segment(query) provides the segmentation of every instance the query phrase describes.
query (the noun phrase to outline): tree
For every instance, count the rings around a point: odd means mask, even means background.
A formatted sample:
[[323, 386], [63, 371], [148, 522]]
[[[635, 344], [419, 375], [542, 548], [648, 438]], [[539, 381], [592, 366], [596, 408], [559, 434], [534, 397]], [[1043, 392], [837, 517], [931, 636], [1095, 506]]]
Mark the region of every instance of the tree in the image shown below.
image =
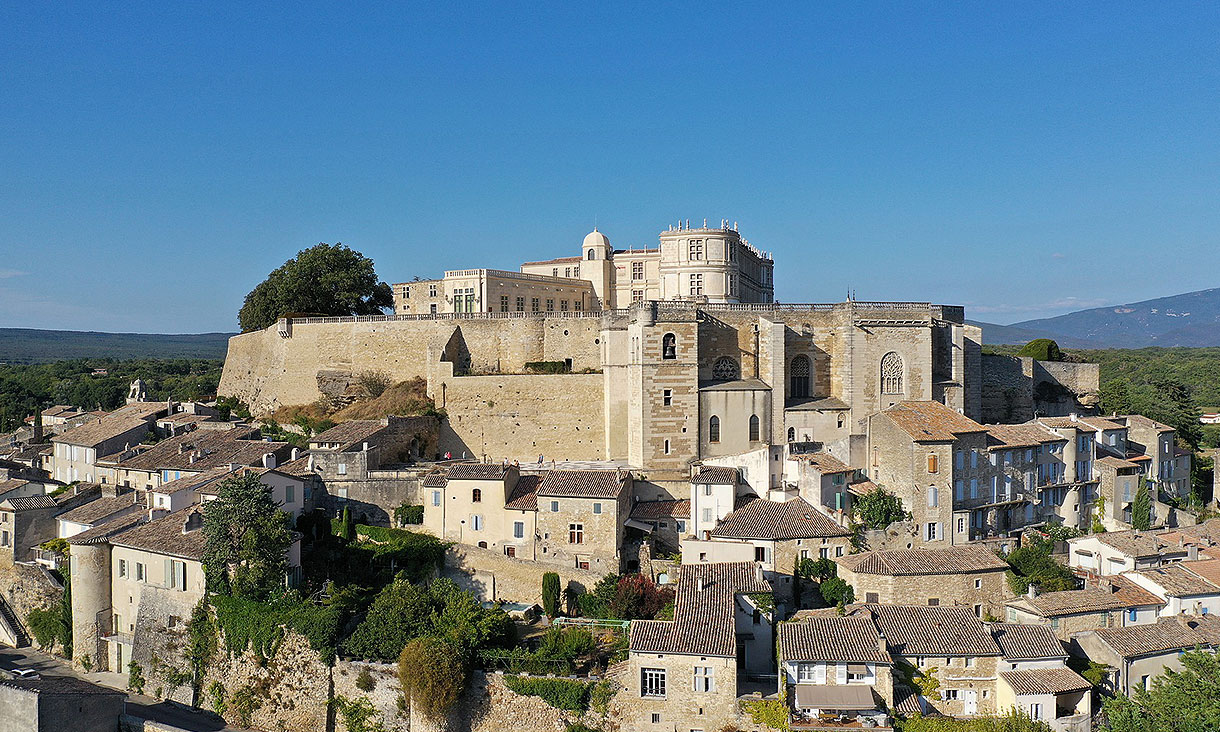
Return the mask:
[[911, 515], [903, 510], [901, 498], [883, 488], [878, 488], [857, 499], [854, 504], [854, 511], [864, 526], [869, 529], [884, 529], [892, 523], [909, 519]]
[[264, 601], [283, 585], [287, 564], [286, 553], [293, 540], [288, 516], [272, 498], [270, 488], [262, 484], [257, 474], [227, 478], [217, 484], [217, 498], [203, 505], [203, 529], [206, 545], [203, 561], [209, 590], [249, 600]]
[[438, 638], [417, 638], [407, 643], [400, 654], [398, 662], [401, 688], [412, 709], [418, 710], [424, 717], [434, 722], [441, 722], [456, 703], [465, 686], [467, 670], [457, 649]]
[[1211, 651], [1194, 650], [1181, 655], [1182, 671], [1166, 670], [1164, 674], [1153, 679], [1150, 689], [1137, 689], [1133, 697], [1120, 696], [1102, 702], [1107, 722], [1100, 728], [1106, 732], [1202, 732], [1220, 729], [1220, 656]]
[[349, 542], [353, 540], [355, 535], [354, 528], [354, 524], [348, 507], [346, 506], [342, 509], [340, 521], [339, 537], [345, 541]]
[[843, 579], [836, 577], [832, 577], [822, 582], [819, 587], [824, 601], [829, 605], [833, 606], [851, 604], [855, 599], [854, 589]]
[[243, 332], [264, 329], [286, 314], [295, 312], [328, 315], [374, 315], [383, 313], [382, 308], [393, 306], [393, 295], [389, 286], [377, 278], [372, 260], [338, 243], [334, 245], [321, 243], [300, 253], [273, 272], [247, 295], [238, 316], [239, 324]]
[[658, 588], [651, 579], [640, 574], [632, 574], [621, 577], [616, 587], [615, 594], [609, 608], [611, 617], [622, 620], [651, 619], [673, 599], [673, 591], [668, 588]]
[[545, 572], [542, 578], [542, 602], [544, 610], [547, 616], [551, 618], [557, 617], [559, 611], [560, 593], [560, 579], [558, 574], [554, 572]]
[[1137, 530], [1148, 530], [1151, 526], [1151, 519], [1150, 514], [1152, 509], [1150, 491], [1145, 477], [1141, 475], [1139, 479], [1139, 484], [1132, 503], [1131, 514], [1132, 527]]
[[1036, 541], [1013, 550], [1006, 558], [1011, 568], [1007, 575], [1009, 585], [1015, 594], [1023, 594], [1032, 583], [1042, 591], [1047, 592], [1069, 590], [1075, 589], [1076, 583], [1075, 577], [1070, 570], [1052, 558], [1053, 541]]
[[1042, 361], [1063, 361], [1063, 355], [1057, 343], [1051, 339], [1042, 338], [1031, 340], [1018, 352], [1017, 356], [1029, 357]]

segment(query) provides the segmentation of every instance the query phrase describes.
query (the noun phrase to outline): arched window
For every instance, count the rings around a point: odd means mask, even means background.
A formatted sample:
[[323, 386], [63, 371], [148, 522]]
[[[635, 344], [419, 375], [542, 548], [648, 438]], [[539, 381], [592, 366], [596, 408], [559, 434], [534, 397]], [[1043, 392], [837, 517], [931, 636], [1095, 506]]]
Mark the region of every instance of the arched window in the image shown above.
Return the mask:
[[749, 441], [756, 442], [760, 440], [760, 421], [758, 415], [751, 415], [749, 422]]
[[806, 398], [811, 396], [811, 363], [809, 357], [802, 354], [792, 359], [790, 366], [790, 396], [794, 398]]
[[718, 359], [714, 362], [712, 369], [712, 378], [715, 380], [726, 381], [740, 379], [740, 369], [737, 361], [730, 357], [726, 356]]
[[595, 252], [593, 249], [589, 249], [587, 253], [587, 259], [591, 261], [596, 259], [596, 255], [595, 257]]
[[481, 489], [475, 487], [472, 491], [472, 502], [481, 502]]
[[787, 439], [789, 443], [795, 442], [796, 435], [794, 427], [789, 427], [787, 433]]
[[709, 420], [709, 443], [718, 443], [720, 440], [720, 420], [718, 416], [712, 416]]
[[881, 384], [881, 393], [899, 395], [904, 393], [903, 388], [903, 362], [901, 356], [895, 352], [889, 352], [882, 358], [880, 366]]
[[662, 358], [668, 360], [676, 359], [676, 336], [672, 333], [667, 333], [663, 336], [662, 347]]

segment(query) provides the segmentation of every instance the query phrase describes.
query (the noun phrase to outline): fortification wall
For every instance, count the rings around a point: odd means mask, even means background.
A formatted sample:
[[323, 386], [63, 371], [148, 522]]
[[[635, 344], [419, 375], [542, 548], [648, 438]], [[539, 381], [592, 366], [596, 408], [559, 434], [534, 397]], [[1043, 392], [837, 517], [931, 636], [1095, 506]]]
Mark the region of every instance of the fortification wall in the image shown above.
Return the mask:
[[553, 571], [559, 574], [562, 588], [574, 584], [587, 591], [601, 578], [603, 573], [507, 557], [498, 551], [454, 543], [446, 551], [443, 574], [482, 600], [503, 600], [516, 602], [541, 604], [541, 577], [544, 572]]
[[1039, 361], [1026, 357], [986, 354], [981, 357], [982, 422], [987, 423], [1012, 423], [1028, 421], [1036, 416], [1063, 416], [1073, 412], [1088, 413], [1099, 405], [1099, 364], [1089, 363]]

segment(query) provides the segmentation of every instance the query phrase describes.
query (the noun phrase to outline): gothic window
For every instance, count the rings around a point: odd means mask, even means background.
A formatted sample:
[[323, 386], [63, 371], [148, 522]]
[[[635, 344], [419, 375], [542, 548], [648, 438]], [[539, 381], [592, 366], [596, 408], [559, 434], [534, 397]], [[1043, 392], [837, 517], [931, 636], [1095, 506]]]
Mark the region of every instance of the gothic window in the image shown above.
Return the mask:
[[714, 362], [712, 369], [712, 379], [726, 381], [730, 380], [736, 380], [740, 378], [740, 373], [738, 364], [736, 360], [730, 357], [725, 356], [718, 359]]
[[880, 367], [882, 394], [903, 394], [903, 362], [901, 356], [895, 352], [889, 352], [882, 358]]
[[718, 416], [712, 416], [709, 420], [709, 443], [718, 443], [720, 440], [720, 420]]
[[811, 363], [809, 357], [802, 354], [793, 358], [790, 367], [790, 396], [794, 398], [806, 398], [811, 396]]
[[662, 347], [662, 358], [668, 360], [676, 359], [676, 336], [672, 333], [668, 333], [663, 336]]
[[760, 440], [760, 421], [758, 415], [751, 415], [749, 422], [749, 441], [756, 442]]

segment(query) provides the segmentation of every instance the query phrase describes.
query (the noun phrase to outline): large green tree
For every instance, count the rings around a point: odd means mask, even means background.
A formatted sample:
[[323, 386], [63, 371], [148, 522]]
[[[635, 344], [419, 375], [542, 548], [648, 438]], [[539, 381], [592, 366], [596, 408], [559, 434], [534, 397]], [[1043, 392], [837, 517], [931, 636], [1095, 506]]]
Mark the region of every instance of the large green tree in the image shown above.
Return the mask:
[[1148, 483], [1144, 477], [1140, 476], [1137, 490], [1132, 503], [1132, 510], [1131, 523], [1133, 528], [1139, 530], [1147, 530], [1151, 528], [1151, 497]]
[[388, 285], [377, 278], [372, 260], [338, 243], [333, 245], [321, 243], [300, 253], [273, 272], [247, 295], [238, 316], [239, 324], [243, 332], [263, 329], [273, 324], [282, 315], [293, 312], [329, 315], [374, 315], [382, 313], [382, 309], [393, 305], [392, 291]]
[[249, 600], [264, 601], [283, 586], [287, 566], [286, 553], [293, 540], [289, 517], [272, 498], [270, 488], [262, 484], [258, 475], [252, 474], [228, 478], [217, 483], [217, 498], [203, 505], [203, 525], [206, 547], [203, 561], [209, 590]]
[[1182, 671], [1166, 670], [1164, 675], [1156, 677], [1148, 690], [1138, 689], [1133, 697], [1120, 696], [1105, 701], [1103, 705], [1106, 720], [1101, 729], [1105, 732], [1213, 732], [1220, 729], [1220, 659], [1215, 652], [1198, 650], [1182, 654]]
[[901, 499], [894, 494], [881, 487], [862, 496], [855, 501], [853, 511], [863, 525], [869, 529], [884, 529], [892, 523], [909, 519], [911, 515], [904, 510]]

